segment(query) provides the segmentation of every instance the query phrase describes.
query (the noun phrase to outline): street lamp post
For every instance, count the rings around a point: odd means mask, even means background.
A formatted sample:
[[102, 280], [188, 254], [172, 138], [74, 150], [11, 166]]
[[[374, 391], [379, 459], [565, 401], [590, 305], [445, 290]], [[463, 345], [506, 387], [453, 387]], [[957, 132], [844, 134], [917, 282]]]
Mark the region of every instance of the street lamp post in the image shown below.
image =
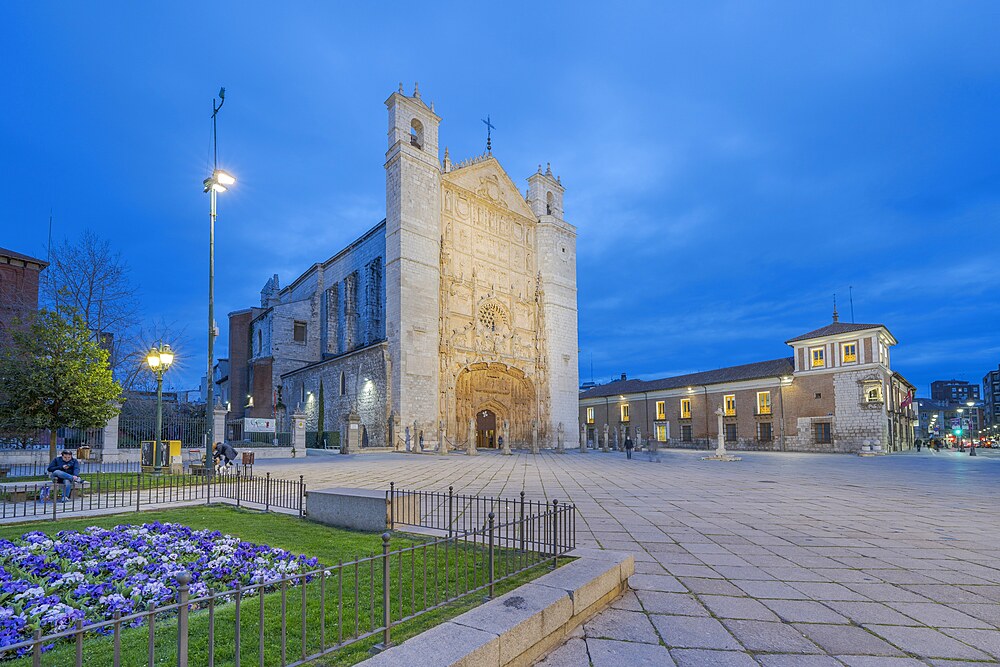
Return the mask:
[[205, 449], [205, 467], [206, 475], [210, 470], [210, 463], [212, 459], [215, 438], [214, 419], [214, 389], [213, 385], [215, 325], [214, 316], [214, 229], [216, 220], [217, 194], [225, 191], [236, 182], [235, 178], [226, 172], [218, 168], [216, 118], [224, 103], [225, 95], [225, 88], [221, 88], [219, 95], [219, 102], [213, 99], [212, 127], [213, 131], [213, 171], [211, 176], [203, 181], [204, 191], [210, 194], [209, 280], [208, 295], [208, 342], [206, 410], [207, 426], [207, 435]]
[[976, 434], [973, 430], [972, 423], [974, 413], [975, 402], [972, 400], [968, 400], [966, 404], [969, 408], [969, 414], [970, 412], [969, 421], [970, 443], [970, 449], [969, 456], [977, 456], [976, 449], [976, 442], [975, 438]]
[[168, 370], [174, 359], [174, 354], [169, 345], [161, 344], [151, 349], [147, 355], [146, 360], [149, 367], [156, 377], [157, 383], [157, 401], [155, 447], [153, 463], [155, 473], [161, 472], [157, 463], [162, 444], [161, 438], [162, 432], [162, 382], [164, 373]]
[[955, 411], [958, 415], [958, 422], [959, 424], [958, 433], [956, 436], [956, 445], [960, 453], [963, 448], [962, 445], [961, 437], [963, 433], [963, 420], [964, 408], [959, 408]]

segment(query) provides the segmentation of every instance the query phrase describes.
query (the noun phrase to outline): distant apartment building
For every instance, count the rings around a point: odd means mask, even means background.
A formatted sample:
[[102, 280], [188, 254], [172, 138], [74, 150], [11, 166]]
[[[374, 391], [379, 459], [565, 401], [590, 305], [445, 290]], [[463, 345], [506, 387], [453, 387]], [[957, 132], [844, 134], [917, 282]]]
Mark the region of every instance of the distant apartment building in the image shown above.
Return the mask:
[[936, 400], [932, 398], [918, 398], [914, 401], [917, 405], [918, 424], [915, 436], [924, 440], [938, 438], [944, 440], [951, 440], [955, 438], [957, 431], [961, 430], [960, 436], [966, 445], [973, 437], [978, 438], [982, 437], [983, 413], [980, 406], [968, 406], [966, 401]]
[[985, 425], [989, 427], [1000, 426], [1000, 365], [998, 369], [988, 372], [984, 377], [982, 382], [983, 396], [983, 408]]
[[980, 397], [980, 390], [978, 385], [966, 381], [965, 380], [939, 380], [931, 383], [931, 398], [935, 400], [952, 402], [953, 403], [961, 403], [970, 400], [979, 401]]
[[40, 273], [48, 266], [48, 262], [14, 251], [0, 248], [0, 331], [8, 328], [15, 319], [36, 311], [38, 307]]

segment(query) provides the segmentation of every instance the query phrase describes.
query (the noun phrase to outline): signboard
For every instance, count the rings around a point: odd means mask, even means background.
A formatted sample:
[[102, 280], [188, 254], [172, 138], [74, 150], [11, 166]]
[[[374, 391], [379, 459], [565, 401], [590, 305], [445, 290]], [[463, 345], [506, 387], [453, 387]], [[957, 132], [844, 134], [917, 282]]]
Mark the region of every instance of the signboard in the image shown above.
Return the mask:
[[244, 433], [274, 433], [275, 431], [276, 423], [274, 419], [266, 418], [244, 418]]

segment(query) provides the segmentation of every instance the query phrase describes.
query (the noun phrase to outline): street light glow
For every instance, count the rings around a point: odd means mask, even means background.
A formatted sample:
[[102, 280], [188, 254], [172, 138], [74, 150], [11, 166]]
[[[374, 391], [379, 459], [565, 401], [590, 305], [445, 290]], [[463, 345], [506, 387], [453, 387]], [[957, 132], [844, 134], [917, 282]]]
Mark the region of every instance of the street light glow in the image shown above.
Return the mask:
[[213, 173], [213, 178], [215, 182], [224, 186], [233, 186], [236, 182], [236, 178], [223, 170], [218, 169]]

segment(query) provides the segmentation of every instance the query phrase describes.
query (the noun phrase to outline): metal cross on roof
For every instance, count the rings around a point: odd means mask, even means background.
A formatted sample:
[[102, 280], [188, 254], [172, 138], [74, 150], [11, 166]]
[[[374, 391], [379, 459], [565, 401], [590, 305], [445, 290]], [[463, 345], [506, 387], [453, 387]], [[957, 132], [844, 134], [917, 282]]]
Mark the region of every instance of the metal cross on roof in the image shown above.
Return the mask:
[[486, 125], [488, 129], [487, 140], [486, 148], [488, 153], [491, 152], [491, 130], [496, 128], [491, 123], [489, 114], [486, 119], [481, 121]]

